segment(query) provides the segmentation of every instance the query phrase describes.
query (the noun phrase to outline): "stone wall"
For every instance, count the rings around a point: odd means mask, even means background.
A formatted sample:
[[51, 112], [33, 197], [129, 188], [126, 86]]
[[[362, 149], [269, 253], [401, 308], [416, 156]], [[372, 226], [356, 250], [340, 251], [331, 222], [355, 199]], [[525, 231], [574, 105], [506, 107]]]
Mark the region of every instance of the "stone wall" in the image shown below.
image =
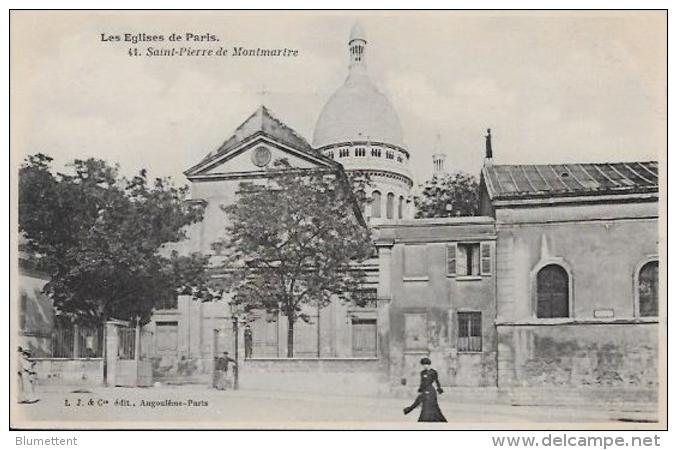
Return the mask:
[[244, 361], [240, 366], [239, 379], [239, 385], [241, 389], [263, 390], [293, 392], [300, 392], [325, 393], [331, 395], [382, 395], [388, 392], [388, 386], [385, 376], [379, 369], [379, 359], [328, 359], [272, 358], [270, 359], [252, 359]]
[[83, 386], [94, 386], [103, 384], [103, 358], [79, 359], [37, 358], [32, 360], [35, 364], [34, 368], [37, 373], [38, 384], [53, 384]]
[[658, 323], [572, 323], [557, 325], [532, 325], [498, 326], [499, 353], [500, 357], [498, 370], [499, 388], [537, 387], [542, 388], [611, 388], [656, 390], [658, 385]]

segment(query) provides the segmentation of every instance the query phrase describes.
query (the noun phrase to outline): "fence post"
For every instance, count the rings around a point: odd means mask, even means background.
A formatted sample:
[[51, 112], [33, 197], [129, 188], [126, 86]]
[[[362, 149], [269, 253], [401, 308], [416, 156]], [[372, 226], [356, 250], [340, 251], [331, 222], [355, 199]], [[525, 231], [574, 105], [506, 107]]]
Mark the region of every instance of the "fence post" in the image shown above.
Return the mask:
[[114, 322], [106, 322], [106, 340], [105, 344], [106, 348], [107, 378], [107, 384], [114, 387], [116, 384], [117, 367], [119, 342], [118, 327]]
[[73, 325], [72, 329], [73, 333], [73, 358], [75, 359], [80, 358], [80, 351], [79, 326], [77, 323]]
[[136, 376], [135, 377], [135, 386], [138, 387], [139, 385], [139, 376], [140, 376], [139, 372], [140, 350], [140, 335], [141, 331], [139, 318], [137, 316], [135, 331], [134, 356], [134, 363]]

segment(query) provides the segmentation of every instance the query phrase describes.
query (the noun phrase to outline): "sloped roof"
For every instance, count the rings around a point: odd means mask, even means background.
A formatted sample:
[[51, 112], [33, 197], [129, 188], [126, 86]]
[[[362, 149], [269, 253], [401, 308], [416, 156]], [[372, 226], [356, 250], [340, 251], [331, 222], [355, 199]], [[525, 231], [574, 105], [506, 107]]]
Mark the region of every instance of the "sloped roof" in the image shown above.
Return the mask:
[[543, 198], [559, 196], [571, 196], [629, 194], [652, 192], [658, 192], [658, 163], [654, 161], [640, 162], [590, 163], [533, 165], [488, 165], [481, 170], [491, 200], [510, 199]]
[[[199, 166], [216, 159], [224, 153], [237, 146], [244, 141], [258, 134], [262, 134], [282, 143], [290, 146], [298, 150], [305, 151], [317, 157], [318, 153], [314, 151], [308, 142], [294, 130], [272, 115], [273, 114], [262, 104], [255, 112], [246, 119], [220, 147], [206, 156], [195, 167]], [[191, 167], [187, 172], [192, 171]]]

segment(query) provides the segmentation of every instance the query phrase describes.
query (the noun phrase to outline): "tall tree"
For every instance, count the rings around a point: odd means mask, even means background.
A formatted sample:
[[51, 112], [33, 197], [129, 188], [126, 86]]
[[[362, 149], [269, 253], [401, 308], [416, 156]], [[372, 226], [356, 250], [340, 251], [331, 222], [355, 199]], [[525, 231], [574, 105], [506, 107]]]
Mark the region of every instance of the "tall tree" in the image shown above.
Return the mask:
[[98, 159], [74, 160], [71, 173], [54, 173], [51, 167], [51, 158], [42, 153], [27, 158], [19, 172], [19, 229], [25, 239], [24, 246], [33, 259], [33, 265], [48, 273], [50, 278], [43, 291], [53, 299], [55, 307], [63, 314], [84, 323], [99, 323], [110, 318], [148, 320], [156, 302], [177, 294], [190, 294], [202, 300], [211, 300], [206, 270], [207, 258], [198, 254], [184, 255], [162, 248], [167, 244], [185, 239], [185, 227], [202, 219], [202, 205], [186, 202], [186, 188], [175, 188], [167, 178], [149, 181], [144, 170], [130, 179], [119, 176], [117, 169]]
[[434, 176], [420, 187], [420, 194], [414, 196], [414, 202], [416, 209], [416, 218], [454, 217], [459, 216], [473, 216], [479, 214], [479, 185], [476, 177], [460, 172], [438, 176]]
[[275, 161], [265, 182], [258, 184], [248, 182], [240, 184], [240, 193], [236, 202], [223, 208], [228, 218], [225, 237], [213, 246], [227, 258], [224, 266], [226, 289], [234, 294], [233, 301], [243, 305], [247, 309], [264, 309], [270, 312], [278, 311], [286, 317], [288, 327], [287, 342], [287, 357], [294, 357], [294, 325], [300, 319], [308, 322], [309, 318], [304, 312], [304, 306], [311, 305], [320, 308], [329, 304], [334, 294], [347, 301], [358, 299], [365, 276], [361, 263], [371, 256], [373, 247], [368, 229], [361, 216], [359, 207], [364, 200], [364, 179], [348, 179], [342, 172], [336, 173], [319, 170], [310, 171], [293, 169], [286, 160]]

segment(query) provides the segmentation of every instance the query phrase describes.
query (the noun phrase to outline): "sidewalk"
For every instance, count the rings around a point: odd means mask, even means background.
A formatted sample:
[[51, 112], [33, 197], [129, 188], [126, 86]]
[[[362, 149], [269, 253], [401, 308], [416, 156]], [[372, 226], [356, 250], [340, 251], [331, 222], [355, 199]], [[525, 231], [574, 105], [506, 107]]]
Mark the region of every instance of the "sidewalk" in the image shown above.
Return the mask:
[[[338, 427], [363, 428], [417, 428], [418, 410], [405, 417], [401, 409], [413, 400], [414, 393], [410, 399], [334, 396], [328, 391], [326, 395], [259, 391], [219, 391], [200, 385], [184, 385], [147, 388], [98, 388], [80, 389], [73, 387], [45, 386], [38, 390], [41, 401], [35, 404], [18, 406], [17, 413], [27, 420], [40, 422], [39, 427], [51, 427], [58, 421], [64, 426], [74, 428], [92, 427], [177, 428], [334, 428]], [[440, 395], [440, 405], [449, 423], [431, 426], [446, 428], [543, 428], [554, 423], [569, 423], [578, 428], [591, 424], [603, 424], [609, 428], [648, 427], [657, 420], [657, 413], [629, 405], [596, 408], [536, 406], [513, 406], [505, 404], [477, 403], [469, 399], [461, 399], [453, 392]]]

